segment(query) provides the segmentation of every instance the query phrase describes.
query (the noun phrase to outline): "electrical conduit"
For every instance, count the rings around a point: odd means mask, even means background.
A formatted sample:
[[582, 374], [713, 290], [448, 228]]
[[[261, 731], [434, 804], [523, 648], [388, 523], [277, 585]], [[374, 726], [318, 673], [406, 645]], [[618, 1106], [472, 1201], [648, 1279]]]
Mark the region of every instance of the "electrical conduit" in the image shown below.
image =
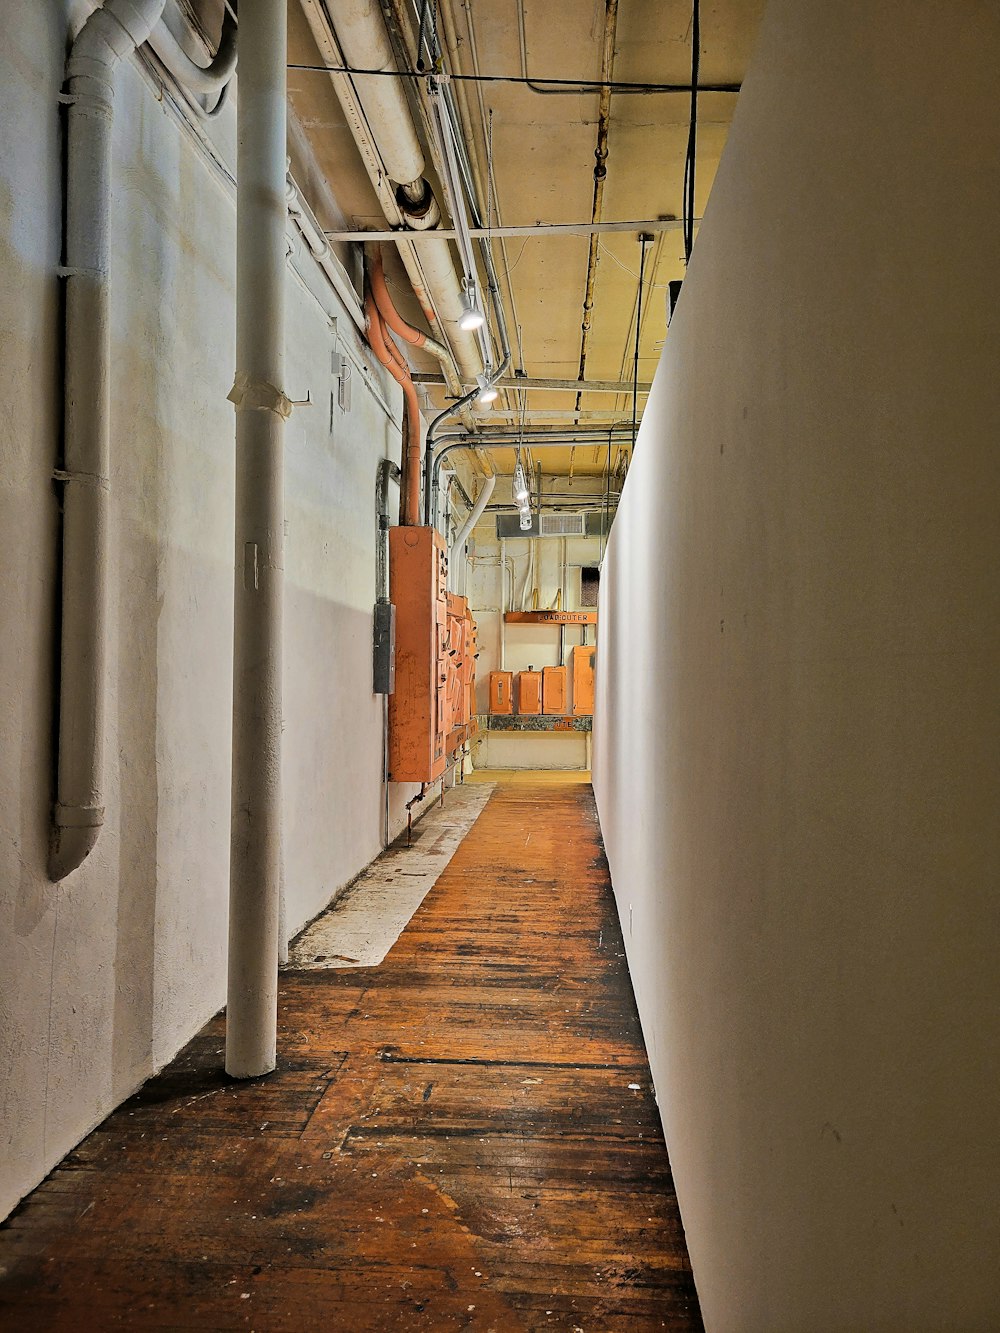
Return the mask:
[[[489, 475], [484, 481], [474, 505], [462, 527], [456, 535], [450, 549], [450, 557], [460, 555], [465, 544], [485, 509], [493, 493], [496, 483], [496, 475]], [[450, 558], [449, 567], [454, 573], [455, 569], [455, 561]]]
[[50, 878], [58, 882], [81, 864], [96, 844], [104, 819], [104, 738], [110, 448], [110, 386], [109, 229], [114, 73], [117, 64], [145, 42], [161, 15], [165, 0], [109, 0], [86, 21], [76, 38], [67, 63], [67, 209], [64, 276], [67, 280], [65, 327], [65, 436], [63, 468], [57, 477], [64, 482], [61, 656], [57, 798], [49, 865]]
[[366, 289], [365, 310], [368, 326], [368, 340], [376, 357], [402, 388], [404, 397], [406, 446], [403, 473], [403, 495], [401, 509], [401, 523], [410, 526], [418, 524], [420, 519], [421, 461], [420, 413], [418, 396], [408, 366], [386, 330], [370, 282]]

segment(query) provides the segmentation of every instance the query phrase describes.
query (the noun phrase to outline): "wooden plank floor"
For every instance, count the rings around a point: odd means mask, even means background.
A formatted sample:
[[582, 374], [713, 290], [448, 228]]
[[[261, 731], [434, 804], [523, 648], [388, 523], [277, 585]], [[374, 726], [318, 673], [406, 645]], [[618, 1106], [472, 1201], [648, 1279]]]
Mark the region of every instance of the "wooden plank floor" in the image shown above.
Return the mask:
[[223, 1021], [212, 1021], [171, 1066], [114, 1114], [63, 1162], [0, 1230], [0, 1327], [13, 1329], [342, 1330], [582, 1330], [587, 1333], [702, 1328], [588, 785], [522, 781], [502, 785], [397, 944], [378, 969], [283, 974], [279, 1018], [280, 1071], [266, 1079], [235, 1085], [220, 1072]]

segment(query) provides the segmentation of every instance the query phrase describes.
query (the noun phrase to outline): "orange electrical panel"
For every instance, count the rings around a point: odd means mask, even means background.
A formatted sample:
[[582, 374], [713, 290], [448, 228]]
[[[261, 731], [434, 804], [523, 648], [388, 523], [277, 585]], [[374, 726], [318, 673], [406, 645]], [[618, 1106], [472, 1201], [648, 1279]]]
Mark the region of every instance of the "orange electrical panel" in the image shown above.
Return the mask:
[[564, 715], [567, 710], [567, 668], [563, 666], [543, 667], [543, 712], [548, 715]]
[[389, 697], [389, 778], [393, 781], [431, 782], [443, 773], [447, 757], [446, 746], [450, 720], [447, 696], [448, 675], [445, 665], [448, 627], [446, 579], [447, 559], [441, 535], [429, 527], [400, 526], [389, 529], [390, 599], [396, 608], [396, 658], [394, 691]]
[[519, 715], [539, 715], [542, 711], [542, 673], [528, 668], [528, 670], [517, 673], [517, 710]]
[[573, 716], [583, 716], [592, 714], [594, 709], [595, 677], [594, 668], [595, 646], [574, 646], [572, 658], [573, 702]]
[[452, 753], [465, 743], [471, 734], [475, 715], [474, 694], [476, 650], [476, 626], [469, 610], [467, 598], [448, 593], [447, 598], [448, 627], [445, 664], [447, 677], [448, 727], [447, 749]]
[[389, 530], [390, 599], [395, 608], [395, 688], [389, 699], [389, 779], [398, 782], [430, 782], [441, 776], [451, 755], [466, 741], [473, 730], [476, 628], [465, 598], [447, 593], [447, 560], [443, 539], [432, 527], [397, 526]]
[[513, 712], [512, 701], [512, 689], [513, 673], [509, 671], [491, 671], [489, 678], [489, 689], [490, 713], [496, 715], [509, 715]]

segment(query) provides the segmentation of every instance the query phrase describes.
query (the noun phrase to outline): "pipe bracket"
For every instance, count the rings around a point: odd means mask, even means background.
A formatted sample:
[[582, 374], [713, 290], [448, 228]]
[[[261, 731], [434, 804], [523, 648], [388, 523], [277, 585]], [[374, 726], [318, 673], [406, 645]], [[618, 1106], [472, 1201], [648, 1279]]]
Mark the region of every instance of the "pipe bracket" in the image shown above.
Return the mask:
[[253, 381], [244, 372], [238, 372], [235, 378], [234, 384], [226, 398], [236, 406], [237, 411], [251, 410], [271, 411], [285, 420], [290, 416], [294, 404], [282, 391], [266, 381]]
[[105, 806], [88, 806], [66, 805], [57, 802], [55, 809], [55, 822], [58, 827], [65, 828], [78, 828], [99, 827], [105, 822]]

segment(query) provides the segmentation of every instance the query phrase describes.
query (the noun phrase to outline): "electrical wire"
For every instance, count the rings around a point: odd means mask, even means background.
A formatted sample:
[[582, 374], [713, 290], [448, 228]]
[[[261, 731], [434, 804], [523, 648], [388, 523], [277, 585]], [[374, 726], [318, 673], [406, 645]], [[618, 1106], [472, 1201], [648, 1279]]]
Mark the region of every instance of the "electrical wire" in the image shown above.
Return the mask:
[[700, 0], [693, 0], [692, 21], [692, 44], [691, 105], [689, 131], [683, 182], [683, 207], [682, 211], [685, 263], [689, 263], [693, 247], [695, 203], [695, 170], [696, 162], [698, 81], [700, 61]]
[[[738, 94], [742, 88], [740, 83], [706, 84], [694, 89], [690, 84], [670, 84], [604, 81], [599, 80], [585, 81], [555, 78], [540, 80], [518, 76], [448, 73], [447, 77], [451, 82], [500, 83], [526, 86], [533, 92], [551, 94], [586, 94], [607, 89], [616, 94], [658, 94], [711, 93]], [[418, 69], [377, 69], [359, 68], [346, 65], [324, 65], [300, 63], [289, 63], [285, 68], [297, 72], [319, 72], [370, 77], [419, 78], [427, 77], [430, 71]], [[549, 86], [541, 88], [542, 83]]]

